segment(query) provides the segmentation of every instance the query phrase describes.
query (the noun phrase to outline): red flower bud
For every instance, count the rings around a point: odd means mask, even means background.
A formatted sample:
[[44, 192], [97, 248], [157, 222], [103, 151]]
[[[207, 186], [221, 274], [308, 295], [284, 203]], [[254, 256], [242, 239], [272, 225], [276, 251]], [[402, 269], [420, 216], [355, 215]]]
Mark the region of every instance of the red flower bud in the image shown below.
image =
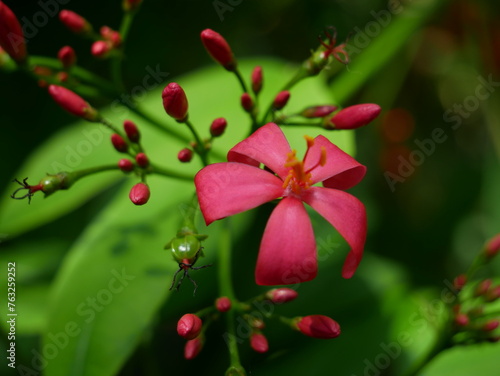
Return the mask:
[[248, 93], [243, 93], [241, 97], [241, 104], [244, 110], [248, 112], [252, 111], [253, 107], [253, 101], [251, 97]]
[[204, 342], [202, 338], [196, 338], [186, 342], [184, 350], [184, 358], [188, 360], [194, 359], [199, 353], [202, 350]]
[[120, 159], [118, 163], [118, 167], [124, 172], [129, 172], [133, 171], [134, 167], [133, 162], [128, 159]]
[[457, 313], [455, 316], [454, 321], [456, 325], [463, 327], [467, 326], [469, 323], [469, 318], [466, 314], [462, 313]]
[[132, 202], [136, 205], [143, 205], [147, 203], [150, 197], [150, 192], [149, 188], [146, 184], [142, 183], [137, 183], [137, 184], [133, 186], [129, 194], [129, 197]]
[[188, 340], [194, 339], [200, 334], [202, 327], [202, 320], [197, 316], [193, 314], [190, 313], [183, 315], [180, 319], [177, 324], [177, 331], [180, 336]]
[[327, 116], [337, 109], [337, 106], [326, 105], [322, 105], [320, 106], [314, 106], [308, 107], [301, 112], [300, 115], [306, 118], [321, 118]]
[[110, 42], [101, 40], [94, 42], [91, 47], [91, 53], [94, 57], [99, 58], [106, 58], [111, 50], [112, 50], [112, 46]]
[[500, 323], [500, 321], [496, 319], [495, 319], [488, 321], [485, 325], [484, 323], [483, 330], [486, 331], [492, 331], [499, 327]]
[[304, 334], [311, 337], [322, 339], [329, 339], [337, 337], [341, 334], [341, 330], [339, 324], [334, 320], [329, 317], [321, 315], [312, 315], [310, 316], [302, 317], [296, 324], [298, 330]]
[[233, 55], [233, 53], [229, 45], [223, 37], [218, 33], [210, 29], [206, 29], [201, 32], [201, 39], [204, 46], [207, 51], [212, 57], [214, 60], [220, 64], [226, 69], [230, 71], [234, 70], [236, 67], [236, 61]]
[[231, 300], [227, 297], [219, 297], [221, 298], [217, 298], [215, 302], [216, 309], [221, 312], [226, 312], [231, 309]]
[[257, 95], [261, 90], [263, 85], [263, 78], [262, 67], [260, 66], [256, 66], [252, 72], [251, 77], [252, 88], [253, 92]]
[[123, 124], [124, 129], [128, 138], [130, 141], [135, 143], [139, 142], [140, 138], [140, 133], [136, 125], [136, 124], [129, 120], [125, 120]]
[[100, 33], [103, 38], [111, 43], [111, 48], [114, 48], [120, 46], [122, 40], [120, 34], [116, 31], [107, 26], [102, 26], [100, 30]]
[[58, 72], [56, 75], [57, 80], [61, 82], [66, 82], [68, 80], [69, 76], [67, 72], [61, 71], [62, 72]]
[[267, 339], [263, 334], [259, 333], [252, 333], [251, 337], [250, 338], [250, 342], [251, 348], [255, 351], [259, 353], [264, 353], [268, 351], [269, 347]]
[[162, 93], [163, 103], [164, 108], [167, 114], [178, 121], [181, 122], [186, 120], [188, 115], [188, 103], [186, 95], [183, 89], [176, 83], [172, 82], [166, 86]]
[[120, 135], [116, 134], [112, 134], [111, 137], [111, 141], [115, 149], [119, 152], [123, 153], [127, 152], [128, 148], [128, 144], [127, 143]]
[[279, 110], [286, 106], [290, 97], [290, 92], [288, 91], [283, 91], [279, 93], [278, 93], [274, 100], [273, 105], [273, 107], [277, 110]]
[[61, 86], [54, 85], [50, 85], [48, 89], [49, 94], [51, 95], [55, 102], [65, 110], [71, 113], [76, 116], [80, 117], [92, 122], [98, 122], [101, 118], [97, 111], [92, 107], [82, 98], [72, 91]]
[[298, 295], [298, 293], [294, 290], [290, 288], [277, 288], [271, 290], [266, 293], [266, 298], [268, 299], [275, 304], [281, 304], [294, 300]]
[[123, 0], [122, 6], [123, 6], [124, 11], [134, 11], [138, 9], [138, 8], [141, 4], [143, 0]]
[[66, 69], [70, 67], [76, 63], [76, 55], [74, 49], [70, 46], [64, 46], [59, 50], [58, 54], [58, 58], [61, 62], [64, 68]]
[[141, 152], [136, 155], [136, 161], [137, 165], [143, 168], [145, 168], [149, 166], [149, 159], [146, 154]]
[[379, 114], [381, 110], [381, 107], [375, 104], [360, 104], [348, 107], [343, 109], [333, 116], [330, 121], [333, 125], [333, 129], [355, 129], [366, 125], [376, 118]]
[[489, 258], [491, 258], [498, 254], [500, 250], [500, 234], [498, 234], [489, 240], [485, 247], [485, 255]]
[[184, 148], [178, 153], [177, 157], [180, 162], [185, 163], [189, 162], [192, 160], [193, 154], [192, 150], [188, 148]]
[[224, 132], [227, 126], [227, 122], [225, 118], [216, 118], [212, 123], [210, 127], [210, 134], [214, 137], [216, 137], [221, 136]]
[[59, 18], [62, 23], [69, 29], [73, 32], [77, 34], [83, 34], [88, 33], [92, 30], [92, 26], [90, 24], [87, 20], [76, 13], [72, 11], [66, 10], [62, 10], [59, 14]]
[[20, 24], [17, 18], [10, 8], [0, 1], [0, 45], [10, 57], [18, 63], [23, 63], [26, 59], [27, 54], [25, 38]]
[[467, 281], [467, 276], [464, 274], [460, 274], [462, 275], [459, 275], [454, 279], [453, 284], [454, 288], [459, 291], [462, 290]]
[[475, 296], [481, 296], [486, 294], [492, 284], [492, 280], [490, 279], [486, 279], [482, 281], [481, 281], [476, 288], [475, 292]]
[[496, 299], [500, 298], [500, 286], [496, 286], [494, 287], [490, 287], [486, 295], [486, 300], [490, 302], [493, 301], [498, 300]]

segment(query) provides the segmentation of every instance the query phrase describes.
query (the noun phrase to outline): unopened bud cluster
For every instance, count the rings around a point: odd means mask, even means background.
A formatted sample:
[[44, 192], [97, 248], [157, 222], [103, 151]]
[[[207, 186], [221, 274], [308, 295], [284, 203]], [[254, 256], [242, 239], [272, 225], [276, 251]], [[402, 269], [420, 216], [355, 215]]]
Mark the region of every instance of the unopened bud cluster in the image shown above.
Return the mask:
[[272, 318], [278, 318], [292, 329], [314, 338], [329, 339], [339, 336], [341, 332], [339, 324], [329, 317], [321, 315], [314, 315], [292, 318], [285, 318], [274, 313], [276, 306], [293, 301], [298, 297], [297, 291], [290, 288], [274, 288], [246, 303], [234, 302], [226, 296], [217, 298], [211, 310], [207, 308], [200, 311], [206, 316], [203, 323], [199, 315], [189, 313], [182, 316], [177, 325], [177, 331], [180, 336], [187, 340], [184, 350], [184, 358], [193, 359], [201, 350], [206, 340], [203, 332], [211, 322], [218, 319], [220, 314], [233, 310], [241, 317], [236, 320], [241, 324], [245, 323], [248, 332], [247, 340], [251, 349], [258, 353], [266, 353], [269, 349], [269, 342], [264, 333], [266, 326], [265, 320]]
[[[453, 285], [458, 294], [459, 302], [453, 306], [452, 313], [454, 327], [455, 339], [457, 343], [463, 343], [485, 341], [491, 341], [495, 342], [500, 340], [500, 316], [497, 309], [500, 296], [500, 284], [489, 278], [474, 280], [464, 273], [454, 278]], [[490, 239], [476, 259], [477, 263], [489, 263], [491, 259], [497, 255], [500, 249], [500, 234]]]

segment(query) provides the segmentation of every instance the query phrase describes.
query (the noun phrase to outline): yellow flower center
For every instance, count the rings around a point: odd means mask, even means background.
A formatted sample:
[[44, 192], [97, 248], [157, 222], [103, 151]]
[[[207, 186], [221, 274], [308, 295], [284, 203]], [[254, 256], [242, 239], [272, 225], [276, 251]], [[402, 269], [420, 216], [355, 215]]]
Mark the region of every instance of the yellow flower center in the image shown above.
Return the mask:
[[326, 162], [326, 148], [322, 146], [320, 157], [317, 163], [305, 171], [304, 165], [307, 155], [310, 149], [314, 144], [314, 139], [309, 136], [304, 136], [307, 143], [307, 150], [302, 160], [298, 160], [296, 156], [296, 150], [292, 150], [287, 156], [287, 159], [284, 166], [290, 168], [288, 175], [284, 181], [283, 186], [284, 189], [289, 188], [294, 194], [300, 195], [302, 191], [308, 189], [313, 183], [311, 177], [311, 171], [320, 166], [324, 166]]

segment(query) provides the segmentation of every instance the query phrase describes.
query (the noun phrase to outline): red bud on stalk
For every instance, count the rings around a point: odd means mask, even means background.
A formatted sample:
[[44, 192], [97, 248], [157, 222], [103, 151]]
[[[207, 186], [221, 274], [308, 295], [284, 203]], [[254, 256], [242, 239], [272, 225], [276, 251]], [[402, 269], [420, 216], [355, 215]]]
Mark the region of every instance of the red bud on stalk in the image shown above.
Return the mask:
[[237, 64], [232, 51], [229, 45], [225, 39], [218, 33], [210, 29], [206, 29], [201, 32], [201, 39], [203, 44], [207, 51], [212, 57], [215, 61], [222, 65], [226, 70], [233, 71], [236, 67]]
[[186, 342], [184, 349], [184, 358], [188, 360], [194, 359], [199, 353], [202, 349], [203, 348], [204, 340], [201, 338], [196, 338]]
[[491, 258], [498, 254], [500, 250], [500, 234], [497, 234], [497, 235], [490, 239], [486, 245], [485, 248], [485, 255], [489, 258]]
[[76, 63], [76, 54], [74, 50], [71, 46], [64, 46], [59, 50], [58, 54], [58, 58], [61, 62], [64, 68], [67, 69], [72, 66]]
[[127, 137], [131, 142], [135, 143], [139, 142], [140, 138], [140, 133], [135, 123], [129, 120], [125, 120], [123, 124], [124, 129], [126, 133]]
[[149, 188], [146, 184], [142, 183], [137, 183], [137, 184], [133, 186], [129, 194], [129, 197], [132, 202], [136, 205], [143, 205], [147, 203], [150, 197], [150, 192]]
[[133, 171], [134, 167], [133, 162], [128, 159], [123, 158], [125, 159], [120, 159], [118, 163], [118, 167], [124, 172], [129, 172]]
[[288, 91], [281, 91], [281, 92], [277, 94], [274, 100], [273, 105], [274, 109], [279, 110], [280, 110], [285, 107], [289, 100], [290, 96], [290, 92]]
[[306, 118], [321, 118], [327, 116], [337, 109], [337, 106], [327, 105], [321, 105], [319, 106], [314, 106], [308, 107], [301, 112], [300, 115]]
[[215, 303], [216, 309], [220, 312], [226, 312], [230, 310], [231, 308], [231, 300], [227, 297], [220, 297], [216, 299]]
[[178, 153], [177, 157], [180, 162], [185, 163], [189, 162], [192, 160], [193, 154], [192, 150], [188, 148], [184, 148]]
[[375, 104], [360, 104], [348, 107], [343, 109], [333, 116], [330, 121], [334, 129], [355, 129], [366, 125], [376, 118], [379, 114], [381, 110], [381, 107]]
[[225, 118], [216, 118], [212, 123], [210, 127], [210, 133], [213, 137], [217, 137], [221, 136], [224, 132], [227, 126], [227, 122]]
[[250, 338], [250, 342], [251, 348], [255, 351], [259, 353], [264, 353], [268, 351], [269, 347], [267, 339], [263, 334], [259, 333], [252, 333], [251, 337]]
[[186, 95], [184, 91], [181, 86], [174, 82], [167, 84], [162, 93], [163, 105], [165, 110], [168, 115], [180, 122], [185, 121], [188, 115], [188, 103]]
[[55, 102], [65, 110], [71, 113], [76, 116], [80, 117], [92, 122], [96, 122], [100, 121], [101, 117], [97, 111], [92, 107], [82, 98], [72, 91], [64, 87], [55, 85], [50, 85], [48, 89], [49, 94], [51, 95]]
[[200, 334], [202, 327], [202, 320], [198, 316], [194, 314], [189, 313], [182, 316], [179, 320], [177, 326], [177, 331], [179, 335], [185, 339], [190, 340], [196, 338]]
[[111, 141], [115, 149], [119, 152], [123, 153], [127, 152], [128, 148], [128, 144], [127, 143], [120, 135], [116, 134], [112, 134], [111, 137]]
[[254, 104], [252, 99], [251, 96], [247, 93], [243, 93], [241, 97], [241, 104], [243, 108], [246, 112], [251, 112], [253, 108]]
[[136, 161], [137, 165], [143, 168], [145, 168], [149, 166], [149, 159], [145, 153], [141, 152], [136, 155]]
[[299, 331], [308, 336], [321, 339], [329, 339], [333, 338], [338, 337], [341, 333], [340, 325], [334, 320], [329, 317], [321, 315], [312, 315], [299, 318], [295, 325]]
[[10, 8], [5, 5], [1, 0], [0, 3], [0, 47], [3, 48], [12, 59], [21, 64], [25, 62], [27, 56], [26, 43], [22, 28], [17, 18]]
[[252, 89], [253, 91], [256, 95], [261, 91], [263, 84], [263, 76], [262, 67], [260, 66], [256, 66], [253, 70], [251, 76]]
[[62, 10], [59, 14], [59, 18], [62, 23], [69, 29], [73, 32], [77, 34], [84, 34], [88, 33], [92, 31], [92, 27], [88, 21], [84, 18], [76, 13], [72, 11], [66, 10]]
[[99, 58], [106, 58], [109, 54], [109, 53], [112, 49], [112, 44], [108, 41], [99, 40], [99, 41], [94, 42], [91, 47], [91, 53], [94, 57]]

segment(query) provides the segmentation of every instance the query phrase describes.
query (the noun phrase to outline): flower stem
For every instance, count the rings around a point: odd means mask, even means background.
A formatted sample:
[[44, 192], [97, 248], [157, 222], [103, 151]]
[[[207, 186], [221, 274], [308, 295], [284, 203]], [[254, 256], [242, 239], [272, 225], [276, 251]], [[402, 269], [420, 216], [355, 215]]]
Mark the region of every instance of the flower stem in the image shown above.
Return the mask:
[[166, 168], [160, 167], [156, 165], [150, 163], [150, 165], [149, 169], [152, 174], [156, 174], [177, 179], [189, 181], [193, 181], [194, 177], [192, 175], [180, 173]]
[[71, 173], [74, 180], [72, 181], [75, 182], [84, 177], [86, 177], [92, 175], [96, 173], [112, 170], [119, 170], [119, 167], [116, 165], [105, 165], [101, 166], [93, 167], [89, 168], [75, 171]]
[[[113, 96], [117, 96], [117, 91], [109, 81], [81, 67], [75, 65], [71, 69], [71, 75], [80, 80], [93, 84], [106, 93], [106, 95]], [[57, 59], [47, 57], [43, 56], [34, 56], [30, 55], [29, 60], [29, 69], [31, 70], [33, 67], [38, 65], [47, 67], [58, 70], [62, 70], [61, 62]]]
[[208, 165], [207, 155], [207, 151], [204, 146], [204, 144], [198, 134], [198, 133], [192, 124], [187, 118], [184, 122], [187, 126], [191, 132], [194, 138], [196, 143], [196, 147], [194, 149], [200, 157], [204, 166]]
[[[222, 223], [222, 228], [219, 236], [218, 259], [219, 263], [218, 274], [219, 296], [226, 296], [232, 301], [236, 302], [234, 291], [231, 278], [231, 237], [230, 220], [226, 218]], [[233, 307], [226, 314], [226, 321], [228, 334], [227, 339], [227, 344], [230, 356], [230, 365], [238, 369], [242, 368], [239, 357], [235, 327], [235, 311]]]
[[[284, 85], [284, 87], [278, 92], [284, 91], [288, 91], [295, 85], [303, 79], [304, 79], [310, 76], [310, 74], [302, 65], [293, 77], [292, 77], [288, 83]], [[267, 118], [268, 118], [271, 112], [273, 107], [273, 103], [271, 102], [263, 116], [261, 122], [259, 123], [263, 124], [267, 122]], [[252, 131], [256, 130], [257, 129], [253, 129]]]
[[237, 67], [234, 71], [233, 71], [237, 78], [243, 90], [243, 92], [248, 93], [248, 90], [243, 78], [240, 71], [239, 71]]
[[404, 376], [414, 376], [418, 375], [421, 370], [433, 359], [441, 352], [451, 346], [451, 334], [452, 322], [449, 318], [444, 325], [439, 335], [430, 351], [425, 354], [412, 365], [406, 373], [403, 373]]
[[111, 62], [111, 74], [113, 82], [117, 91], [121, 92], [125, 90], [125, 86], [122, 79], [122, 63], [124, 54], [123, 53], [126, 41], [134, 16], [136, 12], [125, 12], [124, 16], [120, 25], [119, 32], [121, 39], [121, 51], [123, 52], [112, 57]]

